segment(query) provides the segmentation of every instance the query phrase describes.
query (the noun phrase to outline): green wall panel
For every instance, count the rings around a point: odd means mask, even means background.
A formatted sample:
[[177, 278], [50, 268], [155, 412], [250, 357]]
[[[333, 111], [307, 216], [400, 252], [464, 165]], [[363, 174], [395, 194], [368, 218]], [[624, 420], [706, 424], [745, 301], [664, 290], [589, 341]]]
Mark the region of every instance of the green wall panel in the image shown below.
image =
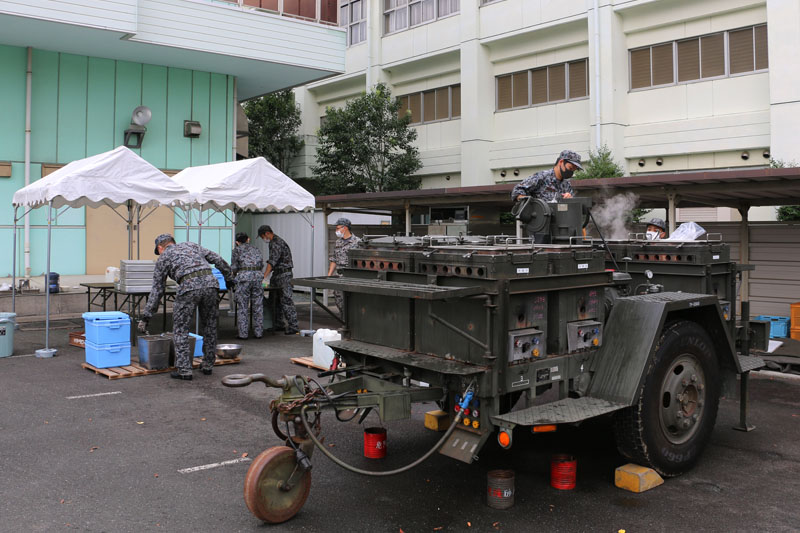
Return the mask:
[[210, 77], [209, 73], [194, 71], [193, 74], [192, 97], [192, 120], [197, 121], [202, 125], [202, 134], [197, 138], [191, 139], [191, 166], [206, 165], [209, 161], [209, 134], [210, 128], [209, 119]]
[[[81, 275], [86, 273], [86, 246], [84, 229], [60, 228], [53, 228], [52, 232], [51, 263], [51, 271], [64, 275]], [[47, 237], [47, 228], [37, 227], [31, 229], [31, 272], [33, 276], [43, 275], [46, 271]]]
[[[122, 145], [124, 140], [124, 131], [130, 124], [133, 110], [141, 104], [142, 92], [142, 64], [124, 61], [117, 61], [116, 69], [114, 136], [114, 147]], [[132, 150], [138, 154], [140, 149]]]
[[147, 131], [142, 144], [141, 155], [152, 164], [159, 168], [165, 168], [167, 159], [167, 67], [143, 65], [142, 76], [142, 105], [149, 107], [152, 112], [152, 118], [146, 126]]
[[235, 109], [233, 94], [234, 96], [234, 76], [227, 76], [228, 97], [226, 105], [227, 113], [227, 120], [226, 153], [225, 161], [230, 161], [235, 159], [233, 155], [233, 133], [234, 125], [233, 127], [235, 113], [239, 110]]
[[5, 46], [0, 45], [0, 100], [3, 104], [3, 108], [0, 114], [0, 160], [24, 160], [25, 117], [27, 53], [26, 48]]
[[[7, 254], [4, 253], [0, 262], [0, 277], [12, 277], [12, 262], [13, 230], [10, 228], [0, 228], [0, 249], [7, 251]], [[24, 271], [23, 260], [21, 256], [23, 249], [22, 243], [23, 235], [22, 231], [18, 229], [17, 258], [17, 275], [21, 275]], [[3, 309], [4, 312], [9, 309]]]
[[87, 157], [111, 150], [116, 147], [114, 140], [115, 108], [115, 80], [116, 62], [108, 59], [94, 58], [89, 58], [88, 65], [87, 131], [86, 135], [87, 149]]
[[62, 53], [60, 57], [59, 72], [58, 110], [57, 127], [58, 134], [57, 159], [58, 163], [66, 163], [86, 157], [87, 89], [88, 57]]
[[183, 120], [191, 120], [192, 110], [192, 71], [183, 69], [170, 68], [168, 72], [168, 99], [169, 103], [167, 117], [167, 133], [168, 137], [167, 152], [167, 163], [166, 168], [179, 170], [191, 166], [191, 143], [189, 138], [183, 137]]
[[[29, 217], [31, 225], [47, 225], [47, 207], [40, 207], [31, 211]], [[30, 172], [30, 182], [32, 183], [40, 179], [42, 174], [42, 168], [40, 164], [32, 164]], [[19, 162], [18, 166], [20, 175], [24, 176], [24, 164]], [[17, 166], [16, 164], [11, 166]]]
[[[10, 178], [0, 178], [0, 225], [13, 225], [13, 207], [11, 203], [13, 198], [13, 194], [18, 190], [24, 186], [24, 165], [21, 163], [12, 163], [12, 174]], [[20, 209], [19, 213], [23, 213]], [[4, 250], [2, 247], [0, 250]]]
[[57, 122], [59, 98], [59, 54], [55, 52], [45, 51], [34, 49], [32, 60], [32, 93], [31, 126], [31, 159], [38, 162], [53, 163], [57, 162], [57, 141], [58, 135]]
[[85, 225], [85, 207], [79, 208], [63, 208], [58, 211], [54, 210], [54, 223], [58, 226], [81, 226]]
[[220, 74], [211, 74], [210, 99], [209, 138], [209, 163], [213, 164], [228, 161], [228, 152], [226, 152], [228, 144], [226, 140], [228, 136], [227, 119], [228, 110], [227, 105], [228, 94], [227, 91], [227, 76]]

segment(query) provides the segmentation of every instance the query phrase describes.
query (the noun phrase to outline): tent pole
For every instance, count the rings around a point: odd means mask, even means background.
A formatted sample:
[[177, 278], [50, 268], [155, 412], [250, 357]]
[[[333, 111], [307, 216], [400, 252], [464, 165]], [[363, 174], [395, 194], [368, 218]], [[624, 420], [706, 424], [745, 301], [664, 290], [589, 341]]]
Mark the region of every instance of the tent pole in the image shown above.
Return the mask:
[[128, 231], [128, 259], [132, 261], [132, 231], [133, 217], [131, 201], [130, 200], [126, 202], [127, 204], [128, 215], [127, 219]]
[[45, 282], [46, 300], [46, 330], [45, 349], [49, 351], [49, 344], [50, 308], [50, 285], [51, 253], [52, 214], [52, 199], [48, 205], [47, 232], [48, 230], [47, 245], [46, 274]]
[[136, 229], [137, 253], [137, 259], [141, 259], [140, 254], [140, 237], [141, 215], [141, 206], [138, 204], [136, 210], [137, 214], [136, 221], [136, 225], [137, 231]]
[[[311, 270], [310, 274], [312, 278], [314, 275], [314, 257], [315, 247], [314, 249], [315, 241], [315, 227], [314, 222], [315, 210], [311, 210], [311, 215], [310, 221], [311, 227], [311, 261], [310, 259]], [[313, 323], [313, 301], [310, 301], [309, 310], [310, 310], [309, 325], [309, 329], [312, 336], [314, 332]], [[310, 296], [314, 293], [310, 292]]]
[[16, 263], [17, 241], [17, 220], [18, 207], [14, 206], [13, 223], [13, 235], [12, 242], [13, 240], [12, 261], [12, 312], [16, 312], [15, 306], [16, 298], [16, 270], [17, 266]]

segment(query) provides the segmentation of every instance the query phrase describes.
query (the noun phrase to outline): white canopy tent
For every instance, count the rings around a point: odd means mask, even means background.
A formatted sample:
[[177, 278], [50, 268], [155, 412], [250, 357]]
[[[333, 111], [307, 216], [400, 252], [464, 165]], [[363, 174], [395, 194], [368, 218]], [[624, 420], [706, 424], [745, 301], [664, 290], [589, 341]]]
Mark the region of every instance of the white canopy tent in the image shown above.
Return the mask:
[[[172, 177], [176, 182], [190, 191], [192, 199], [192, 206], [200, 210], [201, 229], [203, 218], [203, 211], [207, 209], [222, 212], [229, 209], [233, 211], [232, 230], [235, 237], [236, 217], [237, 211], [266, 212], [300, 212], [311, 228], [312, 272], [313, 270], [314, 226], [313, 211], [315, 207], [315, 197], [262, 157], [250, 159], [187, 168]], [[313, 306], [312, 304], [309, 328], [313, 331]], [[202, 233], [198, 233], [198, 240], [202, 241]]]
[[[128, 208], [129, 258], [132, 254], [131, 240], [135, 209], [140, 223], [143, 219], [141, 212], [142, 207], [181, 206], [191, 201], [189, 191], [123, 145], [114, 150], [72, 162], [49, 175], [17, 191], [13, 196], [14, 218], [12, 265], [12, 308], [15, 308], [16, 284], [16, 256], [17, 224], [27, 212], [35, 208], [47, 206], [48, 210], [47, 224], [48, 228], [46, 270], [46, 326], [45, 351], [53, 353], [49, 347], [49, 324], [50, 298], [49, 285], [51, 254], [51, 235], [53, 216], [53, 209], [108, 206], [114, 208], [125, 204]], [[26, 212], [18, 217], [18, 208], [23, 208]]]

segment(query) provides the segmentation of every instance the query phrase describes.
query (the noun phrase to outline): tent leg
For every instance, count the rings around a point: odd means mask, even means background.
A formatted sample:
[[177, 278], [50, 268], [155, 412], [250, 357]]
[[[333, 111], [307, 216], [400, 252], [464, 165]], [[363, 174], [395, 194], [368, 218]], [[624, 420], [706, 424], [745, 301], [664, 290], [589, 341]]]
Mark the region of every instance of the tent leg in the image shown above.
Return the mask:
[[50, 357], [56, 353], [56, 349], [50, 349], [49, 345], [50, 307], [50, 294], [49, 285], [51, 266], [51, 254], [52, 232], [52, 200], [48, 206], [47, 229], [48, 233], [47, 242], [47, 250], [45, 286], [46, 304], [46, 321], [45, 346], [44, 350], [36, 350], [37, 357]]
[[18, 207], [14, 206], [13, 223], [13, 235], [12, 239], [13, 243], [12, 258], [12, 312], [16, 312], [15, 306], [16, 300], [16, 270], [17, 266], [16, 263], [17, 241], [17, 220]]
[[[311, 270], [310, 273], [312, 278], [314, 275], [314, 262], [315, 228], [314, 220], [315, 212], [313, 209], [310, 213], [310, 218], [305, 219], [310, 224], [311, 232], [311, 251], [310, 266]], [[310, 293], [309, 318], [309, 329], [300, 331], [302, 336], [313, 336], [314, 332], [313, 323], [313, 310], [314, 306], [313, 289]]]

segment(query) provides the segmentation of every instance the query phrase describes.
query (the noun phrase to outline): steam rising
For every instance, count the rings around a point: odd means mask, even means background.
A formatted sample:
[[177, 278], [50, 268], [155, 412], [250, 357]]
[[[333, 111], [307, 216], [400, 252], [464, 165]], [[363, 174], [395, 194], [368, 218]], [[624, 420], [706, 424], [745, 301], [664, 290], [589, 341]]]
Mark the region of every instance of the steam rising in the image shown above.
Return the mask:
[[630, 232], [626, 225], [628, 224], [630, 212], [638, 205], [638, 196], [632, 193], [626, 193], [603, 199], [602, 201], [592, 208], [592, 214], [595, 222], [599, 229], [602, 233], [604, 238], [612, 240], [627, 239]]

